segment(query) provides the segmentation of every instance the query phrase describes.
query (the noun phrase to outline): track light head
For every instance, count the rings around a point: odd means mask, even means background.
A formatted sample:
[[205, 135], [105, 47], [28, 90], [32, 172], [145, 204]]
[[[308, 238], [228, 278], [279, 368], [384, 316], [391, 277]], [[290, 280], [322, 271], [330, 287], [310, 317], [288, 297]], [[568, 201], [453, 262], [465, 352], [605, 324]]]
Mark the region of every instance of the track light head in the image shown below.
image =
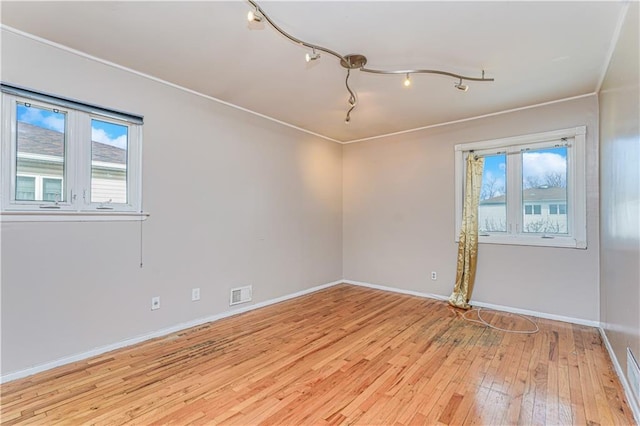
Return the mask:
[[462, 83], [462, 79], [459, 79], [461, 80], [457, 83], [456, 83], [454, 87], [461, 91], [466, 92], [468, 91], [469, 87], [468, 85]]
[[255, 10], [250, 10], [247, 14], [247, 20], [250, 22], [261, 22], [263, 18], [262, 17], [259, 13], [257, 9], [254, 11]]
[[314, 61], [320, 58], [320, 54], [316, 53], [315, 48], [314, 50], [313, 48], [312, 53], [306, 53], [305, 58], [306, 62], [309, 62]]
[[410, 76], [408, 72], [406, 75], [406, 77], [403, 83], [405, 87], [409, 87], [411, 84]]

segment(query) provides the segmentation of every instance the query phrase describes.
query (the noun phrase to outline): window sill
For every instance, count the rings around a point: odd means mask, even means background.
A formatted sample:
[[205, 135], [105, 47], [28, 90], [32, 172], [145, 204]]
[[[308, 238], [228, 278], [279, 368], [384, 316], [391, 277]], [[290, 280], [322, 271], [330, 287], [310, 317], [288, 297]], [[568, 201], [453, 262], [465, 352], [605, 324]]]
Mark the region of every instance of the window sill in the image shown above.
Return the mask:
[[511, 236], [492, 235], [488, 236], [479, 236], [478, 242], [481, 244], [490, 244], [513, 245], [525, 246], [544, 247], [572, 248], [577, 249], [586, 249], [587, 247], [586, 241], [578, 241], [574, 238], [570, 237], [562, 237], [544, 238], [541, 236]]
[[147, 212], [89, 212], [67, 211], [48, 212], [34, 211], [6, 211], [0, 213], [0, 222], [104, 222], [127, 221], [144, 221], [151, 215]]

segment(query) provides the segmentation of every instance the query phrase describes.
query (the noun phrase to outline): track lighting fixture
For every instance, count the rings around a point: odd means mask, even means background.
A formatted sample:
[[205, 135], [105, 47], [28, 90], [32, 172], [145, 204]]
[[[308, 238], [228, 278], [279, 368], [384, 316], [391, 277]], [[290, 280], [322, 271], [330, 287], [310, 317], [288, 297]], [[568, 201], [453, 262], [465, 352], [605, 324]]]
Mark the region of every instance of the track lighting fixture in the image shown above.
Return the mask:
[[407, 87], [411, 85], [410, 74], [435, 74], [452, 77], [458, 80], [454, 87], [464, 92], [468, 91], [469, 86], [462, 81], [469, 81], [490, 82], [495, 80], [492, 78], [485, 78], [485, 73], [482, 69], [482, 77], [474, 77], [466, 76], [446, 71], [430, 69], [388, 70], [366, 68], [367, 58], [361, 54], [355, 54], [343, 55], [332, 50], [319, 45], [306, 42], [293, 36], [282, 29], [275, 23], [271, 19], [258, 5], [254, 0], [247, 0], [255, 10], [250, 11], [247, 16], [248, 20], [258, 22], [263, 20], [267, 21], [270, 26], [283, 36], [292, 42], [312, 50], [311, 54], [307, 53], [305, 56], [306, 61], [308, 62], [318, 59], [321, 55], [315, 51], [324, 52], [338, 59], [341, 66], [347, 70], [345, 85], [349, 94], [348, 103], [349, 107], [346, 114], [345, 121], [347, 125], [351, 120], [351, 113], [355, 108], [357, 104], [357, 95], [351, 88], [349, 84], [350, 71], [356, 69], [362, 72], [377, 74], [405, 74], [404, 86]]
[[259, 13], [258, 10], [257, 6], [256, 5], [256, 10], [250, 10], [247, 15], [247, 20], [250, 22], [261, 22], [262, 20], [262, 18]]
[[[459, 82], [454, 85], [454, 87], [461, 91], [466, 92], [468, 91], [469, 87], [468, 85], [462, 83], [462, 79], [460, 79]], [[484, 75], [484, 72], [483, 73]]]
[[306, 62], [310, 62], [316, 60], [320, 58], [320, 54], [316, 53], [315, 49], [316, 48], [312, 49], [312, 53], [306, 53], [305, 58]]

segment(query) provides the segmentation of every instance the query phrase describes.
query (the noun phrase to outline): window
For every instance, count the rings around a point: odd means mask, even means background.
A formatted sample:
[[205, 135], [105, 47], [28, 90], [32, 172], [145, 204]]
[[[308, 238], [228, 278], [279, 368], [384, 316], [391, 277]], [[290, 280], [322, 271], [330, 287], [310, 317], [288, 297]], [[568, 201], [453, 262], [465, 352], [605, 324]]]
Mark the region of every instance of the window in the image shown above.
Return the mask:
[[62, 200], [62, 179], [54, 178], [43, 178], [42, 181], [43, 192], [42, 199], [44, 201], [49, 201], [58, 202]]
[[62, 178], [46, 177], [35, 175], [30, 176], [18, 175], [16, 178], [16, 189], [15, 200], [20, 201], [49, 201], [58, 202], [62, 200]]
[[14, 217], [27, 212], [32, 219], [35, 212], [61, 217], [75, 215], [112, 216], [140, 213], [141, 193], [141, 141], [142, 117], [114, 111], [24, 89], [2, 84], [2, 214]]
[[479, 243], [488, 243], [586, 248], [585, 138], [586, 130], [585, 126], [569, 129], [503, 139], [457, 145], [455, 149], [456, 163], [456, 239], [459, 232], [462, 214], [462, 209], [465, 160], [467, 155], [478, 155], [484, 157], [484, 165], [478, 211]]
[[35, 177], [23, 176], [17, 176], [16, 183], [16, 200], [35, 200], [36, 189], [35, 188]]
[[[108, 145], [97, 141], [92, 142], [91, 153], [91, 203], [127, 203], [127, 171], [126, 160], [127, 156], [128, 126], [116, 123], [93, 119], [91, 123], [92, 134], [103, 135], [112, 135], [113, 145]], [[92, 139], [103, 139], [98, 136]], [[117, 149], [112, 149], [114, 145]]]
[[549, 214], [552, 215], [566, 215], [566, 204], [549, 204]]

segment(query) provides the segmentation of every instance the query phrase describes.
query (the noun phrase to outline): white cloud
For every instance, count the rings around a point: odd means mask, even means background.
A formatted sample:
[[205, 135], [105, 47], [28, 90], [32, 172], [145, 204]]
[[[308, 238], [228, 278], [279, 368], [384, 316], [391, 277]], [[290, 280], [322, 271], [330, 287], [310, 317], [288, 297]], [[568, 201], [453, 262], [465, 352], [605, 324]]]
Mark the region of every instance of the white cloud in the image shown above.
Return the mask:
[[60, 132], [64, 132], [65, 122], [66, 121], [62, 118], [53, 116], [49, 116], [45, 118], [44, 118], [42, 122], [47, 128]]
[[[486, 170], [483, 174], [483, 185], [482, 190], [485, 191], [485, 198], [487, 198], [502, 195], [504, 194], [505, 184], [504, 174], [502, 173], [498, 174], [496, 177], [491, 170]], [[505, 164], [502, 162], [501, 166]]]
[[546, 152], [538, 153], [534, 152], [532, 153], [525, 153], [523, 156], [523, 176], [538, 178], [542, 184], [545, 182], [545, 177], [551, 174], [557, 174], [561, 176], [564, 181], [566, 178], [566, 170], [567, 166], [566, 157], [555, 153]]
[[113, 138], [102, 129], [92, 128], [92, 141], [94, 141], [113, 146], [123, 149], [127, 149], [127, 135], [122, 135], [118, 137]]
[[58, 114], [48, 114], [45, 116], [41, 110], [34, 107], [25, 108], [23, 113], [20, 116], [18, 120], [59, 132], [64, 132], [65, 122], [64, 118]]

